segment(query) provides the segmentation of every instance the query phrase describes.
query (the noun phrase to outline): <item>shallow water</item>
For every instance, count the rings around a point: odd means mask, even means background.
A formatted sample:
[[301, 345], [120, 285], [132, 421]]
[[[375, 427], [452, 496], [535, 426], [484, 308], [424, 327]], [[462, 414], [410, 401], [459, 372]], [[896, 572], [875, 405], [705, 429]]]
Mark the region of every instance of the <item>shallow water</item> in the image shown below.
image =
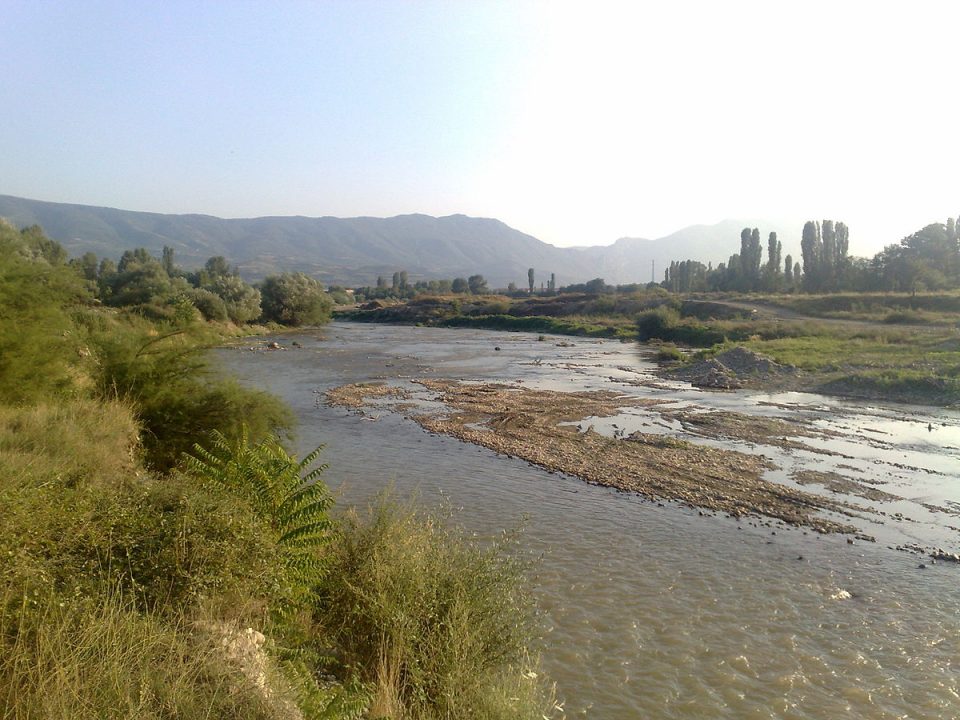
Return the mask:
[[[318, 335], [278, 338], [284, 346], [297, 339], [303, 348], [272, 352], [224, 351], [229, 366], [245, 378], [286, 398], [300, 416], [300, 449], [326, 444], [327, 481], [345, 503], [365, 503], [391, 483], [402, 494], [417, 492], [425, 506], [445, 502], [461, 509], [456, 520], [484, 537], [523, 524], [523, 547], [540, 559], [535, 579], [544, 622], [543, 664], [565, 699], [568, 718], [950, 718], [960, 716], [960, 567], [892, 549], [906, 542], [958, 551], [960, 484], [960, 414], [936, 409], [862, 404], [803, 394], [709, 393], [658, 380], [659, 389], [629, 383], [646, 379], [652, 366], [637, 345], [515, 333], [334, 323]], [[404, 384], [417, 377], [497, 380], [559, 390], [605, 389], [671, 400], [671, 404], [763, 414], [803, 421], [840, 435], [802, 441], [842, 456], [697, 438], [648, 408], [590, 422], [598, 432], [615, 432], [611, 425], [681, 436], [696, 442], [763, 453], [783, 467], [768, 477], [789, 484], [794, 469], [831, 469], [904, 498], [891, 504], [852, 498], [866, 509], [853, 521], [877, 543], [821, 535], [771, 522], [707, 515], [670, 503], [661, 504], [545, 471], [452, 438], [430, 435], [413, 422], [386, 410], [362, 416], [318, 402], [324, 390], [346, 383], [378, 379]]]

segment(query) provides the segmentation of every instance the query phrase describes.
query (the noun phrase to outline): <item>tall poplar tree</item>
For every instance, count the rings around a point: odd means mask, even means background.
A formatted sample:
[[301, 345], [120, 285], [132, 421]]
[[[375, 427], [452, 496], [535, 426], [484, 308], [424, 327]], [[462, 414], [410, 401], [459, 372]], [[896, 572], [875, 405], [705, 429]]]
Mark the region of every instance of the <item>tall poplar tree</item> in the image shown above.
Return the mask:
[[767, 265], [771, 274], [775, 275], [780, 273], [782, 246], [777, 236], [777, 232], [770, 232], [768, 240], [768, 260]]
[[822, 242], [819, 224], [808, 220], [803, 227], [801, 243], [803, 266], [803, 278], [805, 289], [810, 292], [819, 289], [821, 281], [821, 274]]

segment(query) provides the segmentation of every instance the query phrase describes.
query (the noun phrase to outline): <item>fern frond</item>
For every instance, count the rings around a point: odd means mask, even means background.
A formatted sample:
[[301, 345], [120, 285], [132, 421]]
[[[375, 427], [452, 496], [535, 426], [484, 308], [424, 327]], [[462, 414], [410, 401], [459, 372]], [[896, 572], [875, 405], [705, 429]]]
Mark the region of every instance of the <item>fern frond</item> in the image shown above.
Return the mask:
[[326, 566], [315, 551], [329, 541], [334, 526], [327, 514], [334, 501], [326, 485], [319, 478], [327, 465], [320, 465], [308, 471], [318, 460], [323, 446], [315, 449], [299, 461], [288, 453], [276, 438], [268, 438], [254, 445], [249, 444], [247, 429], [244, 425], [238, 438], [232, 442], [220, 432], [212, 432], [208, 449], [196, 443], [192, 454], [184, 456], [184, 468], [203, 482], [233, 494], [249, 504], [253, 511], [273, 529], [283, 565], [287, 568], [290, 584], [288, 599], [274, 608], [278, 616], [288, 616], [309, 599]]
[[289, 547], [296, 547], [300, 548], [311, 547], [316, 547], [326, 543], [328, 539], [328, 531], [331, 526], [330, 521], [324, 520], [300, 525], [284, 533], [279, 540], [280, 543]]

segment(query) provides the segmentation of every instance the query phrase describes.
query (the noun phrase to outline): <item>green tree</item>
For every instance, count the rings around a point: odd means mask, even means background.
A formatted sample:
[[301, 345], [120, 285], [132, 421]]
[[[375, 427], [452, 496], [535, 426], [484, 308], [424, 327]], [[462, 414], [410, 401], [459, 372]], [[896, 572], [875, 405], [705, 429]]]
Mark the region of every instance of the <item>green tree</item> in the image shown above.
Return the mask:
[[174, 285], [160, 262], [143, 247], [123, 252], [118, 264], [116, 273], [101, 277], [107, 288], [103, 300], [113, 306], [133, 307], [152, 315], [163, 316], [162, 307], [180, 288]]
[[479, 274], [470, 276], [467, 280], [469, 291], [473, 294], [485, 294], [488, 290], [487, 283], [483, 276]]
[[531, 294], [534, 292], [535, 280], [535, 273], [534, 268], [528, 268], [528, 283], [529, 291]]
[[78, 273], [86, 280], [95, 283], [98, 279], [98, 261], [94, 252], [86, 252], [78, 259], [71, 260], [69, 264], [77, 269]]
[[322, 324], [329, 321], [333, 303], [318, 281], [302, 273], [285, 273], [265, 278], [260, 288], [263, 319], [290, 326], [313, 325]]
[[587, 282], [584, 287], [585, 288], [585, 292], [593, 294], [602, 294], [607, 288], [604, 278], [594, 278]]
[[174, 248], [164, 245], [162, 251], [161, 263], [168, 276], [173, 277], [177, 275], [174, 263]]
[[777, 232], [770, 232], [768, 240], [768, 261], [767, 266], [771, 275], [777, 275], [780, 271], [782, 246], [777, 236]]
[[809, 293], [819, 290], [822, 283], [822, 275], [821, 271], [822, 261], [822, 244], [821, 233], [819, 224], [808, 220], [803, 227], [801, 243], [803, 266], [803, 279], [805, 288]]
[[463, 294], [469, 291], [469, 285], [468, 280], [464, 278], [458, 277], [453, 280], [451, 286], [451, 291], [456, 294]]
[[739, 266], [735, 285], [742, 290], [755, 290], [759, 284], [762, 255], [762, 248], [760, 242], [760, 235], [758, 229], [743, 228], [741, 232], [741, 248], [739, 256]]
[[202, 288], [192, 288], [185, 293], [195, 308], [199, 311], [205, 320], [210, 321], [227, 321], [229, 317], [225, 303], [223, 299], [215, 293], [210, 290]]
[[214, 293], [222, 299], [229, 319], [235, 323], [242, 324], [256, 320], [261, 314], [261, 292], [244, 282], [238, 275], [219, 275], [206, 288]]
[[68, 255], [66, 251], [58, 242], [47, 237], [42, 228], [35, 224], [21, 230], [21, 236], [24, 242], [18, 251], [25, 254], [33, 259], [41, 259], [54, 266], [64, 265], [68, 259]]
[[206, 261], [204, 268], [211, 281], [219, 277], [235, 274], [231, 270], [226, 260], [223, 256], [213, 256]]

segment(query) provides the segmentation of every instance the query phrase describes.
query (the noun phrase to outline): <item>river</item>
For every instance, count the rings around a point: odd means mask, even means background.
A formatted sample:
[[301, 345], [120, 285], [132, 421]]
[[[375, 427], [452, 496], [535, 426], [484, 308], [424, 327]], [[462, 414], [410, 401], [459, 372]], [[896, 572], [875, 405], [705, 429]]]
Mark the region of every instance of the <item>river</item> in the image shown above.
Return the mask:
[[[533, 579], [544, 622], [543, 668], [555, 680], [569, 718], [956, 718], [960, 710], [960, 563], [940, 562], [895, 548], [912, 545], [957, 551], [960, 544], [960, 413], [940, 409], [858, 403], [799, 393], [703, 392], [680, 383], [653, 382], [646, 349], [631, 343], [473, 330], [335, 323], [316, 333], [276, 338], [286, 351], [223, 350], [227, 366], [241, 377], [284, 398], [299, 416], [298, 447], [302, 451], [325, 445], [326, 479], [342, 504], [365, 504], [389, 485], [429, 507], [444, 503], [457, 509], [455, 521], [484, 538], [523, 525], [523, 548], [539, 559]], [[343, 384], [376, 380], [405, 385], [415, 377], [514, 382], [555, 390], [603, 389], [669, 400], [676, 407], [719, 409], [801, 419], [825, 431], [825, 439], [807, 441], [822, 452], [792, 450], [698, 437], [646, 408], [591, 422], [599, 432], [612, 432], [610, 424], [680, 436], [701, 443], [763, 453], [779, 466], [768, 477], [789, 485], [797, 468], [841, 472], [898, 497], [893, 501], [856, 500], [866, 510], [854, 522], [872, 542], [745, 518], [736, 519], [587, 484], [452, 438], [430, 434], [398, 412], [355, 413], [323, 403], [323, 391]]]

